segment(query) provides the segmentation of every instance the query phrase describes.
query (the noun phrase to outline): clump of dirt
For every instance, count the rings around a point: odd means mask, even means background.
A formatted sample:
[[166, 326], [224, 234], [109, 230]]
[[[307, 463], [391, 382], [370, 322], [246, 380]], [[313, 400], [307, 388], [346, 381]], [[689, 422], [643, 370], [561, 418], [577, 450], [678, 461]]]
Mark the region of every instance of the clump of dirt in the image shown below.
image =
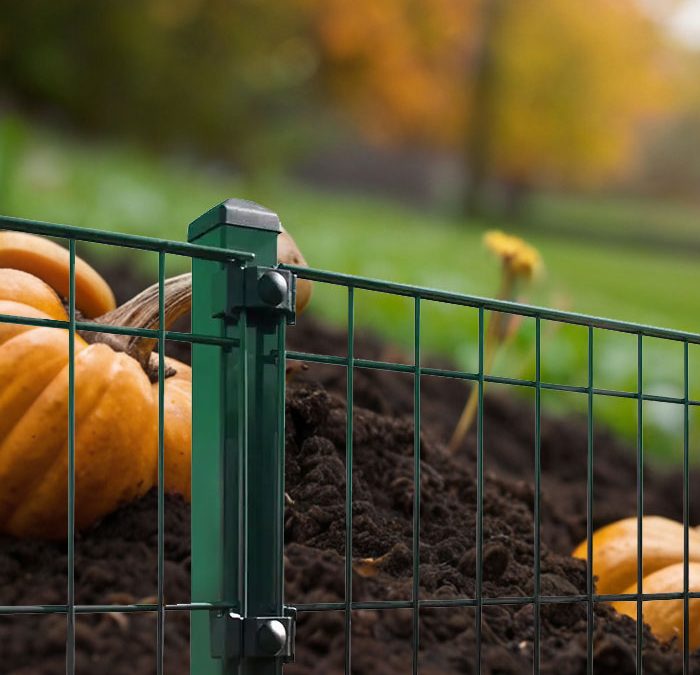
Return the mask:
[[[354, 601], [411, 600], [413, 587], [414, 386], [411, 375], [360, 369], [355, 372], [353, 431], [353, 597]], [[285, 548], [286, 597], [289, 604], [344, 601], [346, 372], [340, 367], [314, 365], [296, 374], [289, 387], [287, 400]], [[448, 456], [444, 448], [469, 388], [460, 381], [425, 377], [421, 384], [420, 598], [446, 601], [475, 595], [477, 497], [474, 432], [456, 457]], [[531, 401], [490, 392], [484, 409], [485, 473], [483, 500], [483, 597], [525, 598], [534, 592], [534, 408]], [[587, 424], [582, 418], [544, 416], [542, 422], [541, 592], [547, 596], [585, 594], [585, 565], [567, 554], [585, 536]], [[76, 544], [76, 601], [81, 604], [150, 601], [156, 589], [156, 501], [153, 493], [124, 508], [80, 536]], [[153, 614], [131, 615], [79, 615], [76, 628], [78, 673], [98, 672], [150, 674], [155, 672], [155, 618]], [[0, 537], [0, 604], [66, 604], [66, 545]], [[352, 672], [360, 675], [411, 673], [413, 617], [410, 607], [397, 610], [356, 610], [352, 617]], [[5, 673], [49, 675], [64, 673], [65, 617], [21, 616], [0, 619], [0, 659]], [[475, 609], [443, 607], [419, 612], [421, 674], [476, 673]], [[518, 674], [531, 671], [535, 628], [533, 605], [484, 606], [482, 628], [482, 673]], [[594, 437], [595, 526], [635, 513], [635, 452], [602, 429]], [[586, 603], [541, 606], [541, 672], [562, 675], [586, 672]], [[345, 639], [343, 611], [300, 613], [296, 663], [285, 667], [287, 673], [329, 675], [343, 672]], [[633, 673], [635, 669], [635, 623], [602, 605], [595, 608], [594, 650], [596, 673]], [[189, 507], [178, 498], [168, 498], [166, 506], [166, 601], [173, 603], [189, 601]], [[344, 353], [345, 335], [306, 318], [289, 333], [289, 348], [321, 353]], [[682, 504], [668, 501], [669, 486], [681, 486], [681, 476], [648, 468], [644, 478], [646, 511], [680, 518]], [[175, 612], [166, 615], [166, 673], [188, 673], [188, 621], [185, 613]], [[675, 645], [661, 645], [645, 632], [645, 673], [682, 673], [681, 660]], [[360, 336], [357, 343], [367, 358], [388, 359], [387, 346], [370, 336]]]

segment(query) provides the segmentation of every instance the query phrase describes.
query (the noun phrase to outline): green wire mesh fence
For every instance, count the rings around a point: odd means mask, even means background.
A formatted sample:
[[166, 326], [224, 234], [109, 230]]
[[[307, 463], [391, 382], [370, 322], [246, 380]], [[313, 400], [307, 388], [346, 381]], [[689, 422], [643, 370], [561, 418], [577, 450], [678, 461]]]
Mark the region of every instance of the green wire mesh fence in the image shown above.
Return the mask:
[[[68, 466], [67, 578], [66, 603], [60, 605], [0, 606], [0, 615], [53, 614], [65, 614], [67, 619], [66, 630], [66, 673], [75, 673], [76, 614], [149, 612], [157, 614], [157, 641], [156, 652], [157, 674], [163, 673], [164, 641], [164, 624], [166, 613], [172, 611], [210, 611], [217, 604], [209, 602], [167, 605], [164, 599], [164, 454], [163, 450], [164, 426], [164, 348], [166, 340], [230, 348], [235, 342], [221, 336], [169, 331], [163, 329], [164, 305], [165, 255], [170, 254], [224, 264], [235, 262], [244, 263], [254, 259], [254, 255], [246, 252], [174, 242], [130, 235], [115, 234], [83, 228], [5, 217], [0, 219], [0, 229], [68, 239], [69, 261], [68, 321], [8, 315], [0, 315], [0, 322], [14, 324], [68, 330], [68, 397], [67, 444]], [[77, 331], [84, 331], [152, 338], [157, 340], [159, 356], [158, 390], [158, 539], [157, 602], [145, 604], [80, 605], [76, 603], [75, 586], [75, 427], [75, 342]], [[76, 242], [90, 242], [155, 252], [158, 257], [159, 310], [160, 328], [155, 330], [105, 325], [76, 318]]]
[[[66, 604], [50, 606], [1, 606], [0, 614], [59, 613], [67, 615], [67, 673], [75, 672], [75, 616], [80, 613], [145, 611], [157, 613], [157, 673], [163, 673], [163, 625], [169, 612], [191, 611], [191, 672], [195, 675], [280, 673], [293, 654], [295, 613], [338, 611], [344, 612], [345, 673], [352, 673], [352, 615], [359, 610], [403, 609], [412, 611], [412, 673], [419, 674], [420, 616], [425, 609], [469, 607], [475, 609], [475, 671], [482, 667], [482, 610], [492, 605], [532, 605], [534, 609], [533, 672], [541, 671], [541, 605], [578, 602], [587, 605], [587, 673], [594, 673], [594, 603], [627, 600], [637, 603], [636, 671], [642, 673], [643, 633], [643, 602], [651, 600], [682, 600], [684, 611], [683, 672], [689, 673], [689, 601], [700, 597], [689, 590], [689, 410], [700, 402], [689, 397], [689, 345], [700, 345], [700, 335], [492, 299], [382, 281], [277, 263], [276, 240], [280, 230], [276, 215], [255, 205], [230, 199], [192, 223], [187, 244], [7, 218], [0, 219], [0, 227], [69, 239], [70, 255], [69, 322], [0, 316], [0, 321], [66, 329], [70, 337], [68, 581]], [[158, 591], [156, 604], [87, 606], [74, 603], [75, 532], [74, 341], [78, 330], [103, 331], [157, 338], [160, 357], [158, 472]], [[615, 396], [637, 402], [637, 593], [606, 595], [596, 593], [591, 563], [587, 567], [586, 594], [554, 596], [541, 593], [541, 424], [543, 391], [574, 392], [586, 396], [588, 437], [586, 481], [588, 560], [593, 560], [594, 398]], [[283, 606], [283, 558], [285, 361], [331, 364], [346, 369], [345, 526], [344, 601], [297, 604], [294, 609]], [[353, 597], [353, 375], [358, 368], [405, 373], [413, 378], [413, 425], [412, 595], [402, 600], [356, 601]], [[421, 597], [420, 554], [421, 524], [421, 378], [427, 376], [468, 381], [479, 391], [476, 430], [476, 555], [474, 596], [439, 599]], [[484, 519], [484, 388], [487, 383], [526, 388], [534, 392], [535, 429], [533, 594], [516, 597], [486, 597], [483, 591]], [[163, 591], [163, 455], [163, 358], [166, 339], [193, 344], [192, 603], [168, 606]], [[675, 404], [683, 408], [683, 494], [684, 564], [683, 587], [676, 593], [644, 594], [642, 566], [644, 497], [643, 404], [648, 401]], [[97, 242], [158, 252], [161, 329], [154, 330], [107, 327], [75, 318], [75, 241]], [[293, 317], [294, 278], [345, 288], [347, 308], [347, 354], [341, 356], [286, 350], [285, 326]], [[359, 358], [355, 355], [357, 289], [407, 297], [413, 304], [413, 364]], [[478, 314], [478, 369], [473, 372], [424, 366], [421, 344], [421, 311], [427, 301], [475, 309]], [[484, 337], [487, 312], [501, 312], [533, 319], [535, 328], [535, 379], [508, 378], [487, 373], [484, 366]], [[542, 379], [542, 322], [546, 321], [583, 326], [587, 332], [587, 383], [581, 386], [557, 384]], [[637, 336], [637, 390], [632, 392], [595, 387], [593, 366], [596, 328]], [[191, 335], [163, 329], [163, 292], [166, 253], [193, 259], [193, 315]], [[683, 346], [684, 396], [647, 394], [642, 386], [645, 337], [677, 342]], [[281, 295], [265, 296], [271, 278]]]
[[[587, 672], [594, 673], [593, 640], [595, 603], [628, 600], [637, 602], [636, 660], [638, 673], [642, 673], [643, 627], [642, 602], [653, 600], [684, 600], [684, 672], [689, 672], [688, 627], [688, 601], [700, 596], [688, 590], [689, 502], [689, 408], [700, 403], [689, 398], [688, 347], [700, 340], [700, 335], [510, 302], [434, 290], [297, 267], [289, 267], [301, 278], [347, 287], [348, 327], [347, 358], [287, 351], [287, 359], [340, 365], [347, 369], [347, 454], [346, 551], [352, 551], [352, 501], [353, 369], [360, 368], [405, 372], [413, 375], [415, 388], [414, 411], [413, 597], [405, 601], [352, 602], [352, 557], [346, 556], [346, 601], [342, 604], [318, 603], [295, 606], [298, 611], [344, 610], [346, 647], [345, 664], [346, 674], [351, 672], [351, 622], [354, 609], [413, 609], [413, 674], [419, 673], [419, 613], [423, 608], [472, 607], [476, 609], [475, 629], [476, 639], [475, 670], [480, 673], [482, 663], [481, 613], [485, 605], [534, 605], [533, 673], [540, 673], [540, 605], [580, 602], [587, 603]], [[541, 497], [541, 399], [543, 390], [574, 392], [587, 395], [588, 446], [586, 475], [588, 560], [593, 561], [592, 536], [593, 510], [593, 403], [595, 397], [620, 397], [637, 401], [637, 581], [639, 592], [632, 594], [596, 594], [592, 566], [587, 564], [587, 589], [585, 595], [548, 596], [541, 593], [540, 549]], [[477, 451], [476, 596], [437, 600], [420, 598], [419, 534], [420, 530], [420, 481], [421, 375], [469, 380], [478, 388]], [[535, 396], [534, 549], [534, 593], [529, 597], [484, 597], [483, 592], [484, 395], [485, 382], [533, 389]], [[643, 430], [643, 405], [645, 401], [677, 404], [684, 409], [683, 487], [684, 577], [682, 592], [644, 594], [642, 565], [644, 496], [643, 475], [644, 457]], [[354, 293], [357, 288], [410, 297], [414, 307], [414, 365], [407, 365], [354, 358], [353, 351], [355, 327], [354, 314]], [[478, 372], [469, 372], [421, 367], [421, 304], [425, 300], [476, 308], [478, 312]], [[484, 370], [484, 345], [485, 315], [489, 311], [535, 318], [535, 380], [528, 380], [488, 375]], [[587, 327], [588, 381], [585, 387], [544, 382], [541, 377], [541, 325], [546, 320]], [[594, 329], [604, 329], [637, 335], [637, 392], [595, 388], [594, 382]], [[684, 397], [677, 397], [648, 394], [643, 391], [643, 349], [645, 337], [682, 342], [684, 357]]]

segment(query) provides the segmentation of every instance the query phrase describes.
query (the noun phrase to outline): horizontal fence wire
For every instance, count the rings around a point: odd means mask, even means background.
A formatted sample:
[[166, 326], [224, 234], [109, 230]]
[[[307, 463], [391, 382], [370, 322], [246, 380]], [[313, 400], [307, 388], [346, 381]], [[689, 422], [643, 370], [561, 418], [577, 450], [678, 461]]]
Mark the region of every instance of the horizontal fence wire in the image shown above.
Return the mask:
[[[375, 601], [339, 602], [295, 603], [294, 607], [299, 612], [343, 611], [348, 607], [353, 610], [413, 609], [413, 599], [400, 600]], [[419, 608], [477, 607], [480, 602], [484, 606], [532, 605], [536, 599], [534, 595], [506, 597], [483, 597], [480, 601], [475, 598], [419, 599]], [[157, 613], [159, 609], [158, 603], [136, 604], [74, 605], [73, 611], [77, 614], [146, 612]], [[67, 605], [12, 605], [0, 606], [0, 615], [27, 614], [65, 614], [72, 610]], [[166, 604], [162, 606], [165, 612], [234, 610], [239, 606], [235, 603], [213, 603], [190, 603]], [[590, 598], [586, 593], [561, 596], [552, 596], [540, 595], [540, 604], [546, 605], [585, 602]], [[591, 597], [594, 603], [604, 602], [637, 601], [639, 595], [635, 593], [629, 594], [593, 594]], [[684, 600], [685, 593], [680, 591], [665, 593], [643, 593], [641, 597], [643, 601], [666, 600]], [[687, 596], [689, 600], [700, 599], [700, 592], [689, 592]]]
[[[355, 358], [353, 361], [354, 367], [393, 372], [419, 373], [423, 375], [466, 380], [478, 382], [480, 378], [479, 373], [420, 366]], [[562, 384], [544, 381], [529, 380], [489, 375], [484, 375], [485, 383], [500, 384], [535, 389], [539, 386], [543, 390], [588, 394], [589, 387]], [[620, 390], [594, 388], [590, 392], [596, 396], [613, 397], [661, 403], [668, 403], [695, 407], [700, 406], [700, 401], [686, 398], [642, 393]], [[344, 357], [288, 350], [286, 355], [288, 360], [343, 366], [348, 366], [348, 359]]]
[[15, 231], [85, 242], [111, 245], [119, 247], [164, 253], [192, 258], [205, 259], [223, 262], [237, 261], [244, 262], [252, 262], [256, 256], [252, 253], [155, 238], [129, 234], [113, 233], [94, 229], [29, 220], [4, 216], [0, 216], [0, 229]]
[[[0, 616], [19, 614], [25, 615], [66, 614], [72, 612], [76, 614], [87, 614], [148, 612], [157, 613], [160, 609], [158, 603], [150, 603], [144, 604], [137, 603], [133, 604], [100, 604], [90, 605], [76, 604], [72, 606], [66, 605], [10, 605], [0, 606]], [[166, 612], [231, 610], [236, 609], [237, 605], [233, 603], [182, 603], [178, 604], [164, 604], [163, 608]]]
[[[536, 600], [535, 595], [524, 595], [522, 596], [470, 598], [430, 599], [421, 599], [418, 604], [420, 608], [476, 607], [487, 606], [535, 605]], [[640, 599], [645, 602], [663, 600], [683, 600], [685, 594], [681, 591], [664, 593], [594, 594], [590, 597], [594, 603], [606, 603], [626, 601], [635, 602]], [[413, 602], [410, 598], [405, 600], [369, 601], [352, 602], [351, 610], [378, 610], [409, 609], [413, 608]], [[553, 596], [539, 595], [539, 601], [540, 605], [551, 605], [589, 602], [589, 594], [573, 594], [561, 596]], [[295, 603], [294, 607], [299, 612], [343, 611], [347, 605], [340, 602], [320, 602], [318, 603]], [[688, 599], [700, 599], [700, 592], [688, 592]]]
[[605, 318], [508, 301], [397, 283], [291, 265], [280, 265], [281, 269], [292, 271], [300, 278], [332, 285], [349, 286], [360, 289], [401, 296], [418, 297], [424, 300], [477, 308], [481, 307], [486, 310], [507, 313], [527, 317], [537, 317], [541, 319], [576, 325], [591, 326], [596, 328], [625, 333], [640, 334], [646, 337], [652, 337], [696, 344], [700, 344], [700, 334]]
[[[70, 330], [72, 325], [79, 332], [92, 332], [159, 339], [161, 330], [101, 324], [88, 321], [66, 321], [16, 316], [12, 315], [0, 314], [0, 323], [3, 323]], [[164, 331], [163, 334], [166, 340], [231, 348], [238, 347], [239, 343], [237, 339], [212, 336], [174, 331]]]

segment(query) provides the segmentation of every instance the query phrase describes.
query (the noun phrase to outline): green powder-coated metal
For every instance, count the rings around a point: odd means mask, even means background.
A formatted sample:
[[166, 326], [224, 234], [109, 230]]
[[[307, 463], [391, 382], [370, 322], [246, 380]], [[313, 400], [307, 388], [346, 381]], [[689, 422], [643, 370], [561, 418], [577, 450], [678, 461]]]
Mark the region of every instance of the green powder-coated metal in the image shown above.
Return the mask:
[[541, 319], [537, 316], [535, 326], [536, 330], [535, 341], [535, 367], [536, 377], [535, 400], [535, 446], [534, 453], [535, 461], [533, 514], [534, 520], [534, 594], [535, 598], [534, 617], [533, 668], [536, 673], [540, 673], [540, 657], [541, 623], [540, 611], [541, 597], [541, 554], [540, 550], [541, 538], [540, 533], [541, 515], [540, 511], [541, 503]]
[[413, 633], [412, 656], [413, 675], [418, 675], [420, 636], [419, 632], [420, 620], [420, 538], [421, 480], [421, 443], [420, 439], [421, 423], [421, 377], [420, 372], [421, 356], [420, 345], [421, 303], [420, 298], [416, 297], [414, 301], [414, 363], [415, 367], [414, 382], [414, 480], [413, 519], [413, 576], [412, 580], [413, 620]]
[[163, 675], [164, 663], [164, 645], [165, 641], [164, 626], [165, 621], [164, 598], [164, 556], [165, 510], [164, 500], [165, 478], [164, 447], [165, 415], [164, 408], [165, 356], [165, 293], [164, 289], [165, 275], [165, 254], [161, 251], [158, 255], [158, 313], [159, 317], [158, 330], [158, 454], [157, 462], [158, 470], [158, 499], [157, 568], [157, 599], [158, 611], [157, 615], [156, 656], [157, 675]]
[[[230, 304], [231, 269], [218, 263], [200, 259], [193, 261], [193, 331], [237, 340], [238, 348], [213, 352], [205, 345], [193, 346], [192, 600], [231, 604], [242, 617], [283, 616], [283, 550], [284, 372], [284, 320], [276, 313], [243, 309], [232, 315]], [[237, 224], [229, 220], [219, 223], [196, 224], [191, 230], [197, 243], [219, 248], [252, 252], [257, 265], [274, 266], [277, 258], [277, 231]], [[274, 675], [281, 672], [281, 658], [212, 658], [208, 617], [199, 613], [192, 617], [191, 672], [198, 674]]]
[[343, 606], [344, 612], [344, 629], [345, 643], [344, 666], [346, 675], [351, 673], [352, 650], [351, 645], [352, 617], [352, 569], [353, 541], [352, 522], [353, 484], [353, 408], [354, 386], [354, 323], [355, 315], [354, 288], [349, 286], [347, 292], [347, 359], [346, 382], [346, 450], [345, 454], [346, 474], [346, 492], [345, 515], [346, 520], [345, 543], [345, 602]]
[[594, 442], [593, 410], [594, 404], [594, 328], [589, 325], [587, 339], [587, 356], [588, 374], [587, 397], [587, 474], [586, 489], [587, 497], [586, 501], [587, 557], [586, 586], [587, 600], [587, 675], [594, 675], [594, 659], [593, 644], [595, 607], [593, 598], [594, 594], [593, 559], [593, 499], [594, 471], [593, 464]]
[[683, 614], [684, 618], [683, 627], [683, 675], [690, 675], [689, 652], [689, 629], [690, 625], [688, 592], [689, 588], [689, 524], [690, 496], [689, 473], [689, 407], [688, 403], [689, 391], [689, 344], [684, 341], [683, 358], [683, 383], [684, 393], [683, 438], [683, 548]]
[[[689, 674], [689, 602], [700, 599], [700, 592], [689, 591], [689, 414], [700, 402], [689, 398], [689, 345], [700, 344], [700, 335], [499, 300], [293, 266], [280, 266], [298, 277], [347, 288], [347, 357], [285, 350], [285, 317], [279, 312], [231, 306], [232, 284], [244, 282], [232, 272], [249, 266], [274, 267], [277, 259], [278, 216], [254, 204], [229, 199], [194, 221], [188, 244], [0, 216], [0, 228], [69, 239], [68, 319], [64, 321], [0, 315], [0, 322], [67, 330], [68, 341], [68, 455], [67, 592], [65, 605], [0, 605], [0, 615], [57, 614], [66, 616], [66, 673], [75, 674], [75, 617], [82, 614], [153, 612], [156, 617], [156, 673], [164, 674], [165, 624], [171, 611], [191, 614], [191, 672], [195, 675], [281, 675], [282, 659], [212, 654], [211, 625], [231, 612], [247, 617], [283, 617], [283, 557], [285, 360], [335, 365], [346, 369], [345, 498], [345, 596], [341, 602], [304, 603], [295, 607], [298, 612], [343, 611], [345, 640], [344, 667], [347, 675], [352, 673], [352, 618], [355, 611], [412, 610], [412, 674], [420, 673], [420, 620], [423, 609], [473, 608], [475, 615], [475, 671], [482, 670], [482, 615], [484, 607], [533, 606], [533, 673], [541, 670], [541, 607], [574, 602], [586, 603], [586, 671], [594, 673], [595, 602], [631, 601], [637, 604], [636, 673], [643, 672], [643, 602], [665, 600], [683, 601], [683, 672]], [[157, 596], [153, 603], [84, 605], [75, 604], [75, 458], [76, 334], [83, 330], [157, 339], [158, 349], [158, 479]], [[353, 601], [353, 401], [355, 368], [412, 374], [413, 379], [414, 435], [411, 598], [386, 601]], [[477, 388], [475, 584], [473, 597], [427, 599], [420, 596], [421, 486], [421, 376], [465, 380]], [[487, 383], [533, 390], [535, 407], [532, 595], [484, 598], [483, 575], [484, 530], [484, 394]], [[587, 396], [586, 520], [588, 561], [585, 594], [565, 596], [541, 595], [541, 424], [543, 391], [572, 392]], [[594, 404], [596, 397], [634, 399], [637, 406], [637, 593], [596, 594], [593, 574], [594, 470]], [[644, 402], [675, 404], [683, 408], [683, 590], [651, 594], [643, 591], [644, 439]], [[191, 343], [193, 367], [192, 530], [192, 602], [181, 604], [165, 603], [165, 341]], [[157, 329], [106, 326], [76, 317], [75, 279], [77, 241], [107, 244], [158, 252], [159, 322]], [[359, 289], [413, 298], [413, 364], [355, 358], [355, 291]], [[424, 300], [478, 309], [478, 371], [469, 372], [422, 365], [421, 308]], [[535, 319], [535, 376], [533, 380], [492, 375], [485, 370], [486, 312], [503, 312]], [[588, 379], [583, 387], [542, 380], [542, 320], [586, 326]], [[596, 328], [637, 335], [637, 391], [595, 388], [594, 379], [594, 336]], [[643, 349], [645, 336], [683, 343], [683, 397], [643, 392]], [[169, 331], [164, 327], [166, 254], [192, 258], [193, 284], [192, 333]]]
[[[643, 336], [639, 333], [637, 341], [637, 355], [638, 359], [637, 370], [637, 497], [637, 594], [643, 594], [643, 517], [644, 513], [643, 490], [643, 465], [644, 461], [643, 450], [644, 446], [643, 441]], [[643, 671], [643, 603], [642, 598], [638, 596], [637, 603], [636, 651], [636, 669], [637, 675], [641, 675]]]
[[483, 542], [484, 536], [483, 527], [484, 453], [484, 417], [483, 413], [485, 374], [485, 355], [484, 351], [485, 315], [484, 307], [478, 307], [478, 384], [477, 433], [477, 461], [476, 472], [477, 476], [476, 495], [476, 560], [475, 564], [476, 590], [475, 632], [476, 638], [475, 668], [477, 673], [481, 673], [482, 655], [482, 607], [484, 603], [483, 592]]
[[68, 369], [68, 428], [67, 495], [68, 501], [67, 510], [68, 514], [67, 531], [67, 601], [68, 605], [67, 622], [66, 671], [67, 675], [74, 675], [75, 671], [75, 519], [75, 354], [76, 314], [75, 281], [76, 245], [74, 240], [69, 240], [69, 298]]

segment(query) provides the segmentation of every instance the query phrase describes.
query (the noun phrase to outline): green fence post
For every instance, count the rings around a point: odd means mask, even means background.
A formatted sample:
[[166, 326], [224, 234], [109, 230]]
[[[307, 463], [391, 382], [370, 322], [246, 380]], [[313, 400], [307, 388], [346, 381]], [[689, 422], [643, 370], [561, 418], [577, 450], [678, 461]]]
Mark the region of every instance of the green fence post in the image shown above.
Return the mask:
[[191, 612], [191, 674], [196, 675], [280, 675], [284, 659], [293, 651], [294, 619], [285, 615], [283, 599], [284, 418], [284, 342], [286, 321], [294, 314], [294, 279], [291, 273], [272, 269], [277, 264], [277, 238], [281, 225], [276, 215], [254, 203], [228, 199], [193, 222], [189, 229], [189, 242], [251, 252], [256, 259], [246, 265], [193, 260], [193, 332], [238, 340], [238, 346], [229, 350], [193, 344], [192, 526], [192, 603], [217, 602], [222, 610]]

